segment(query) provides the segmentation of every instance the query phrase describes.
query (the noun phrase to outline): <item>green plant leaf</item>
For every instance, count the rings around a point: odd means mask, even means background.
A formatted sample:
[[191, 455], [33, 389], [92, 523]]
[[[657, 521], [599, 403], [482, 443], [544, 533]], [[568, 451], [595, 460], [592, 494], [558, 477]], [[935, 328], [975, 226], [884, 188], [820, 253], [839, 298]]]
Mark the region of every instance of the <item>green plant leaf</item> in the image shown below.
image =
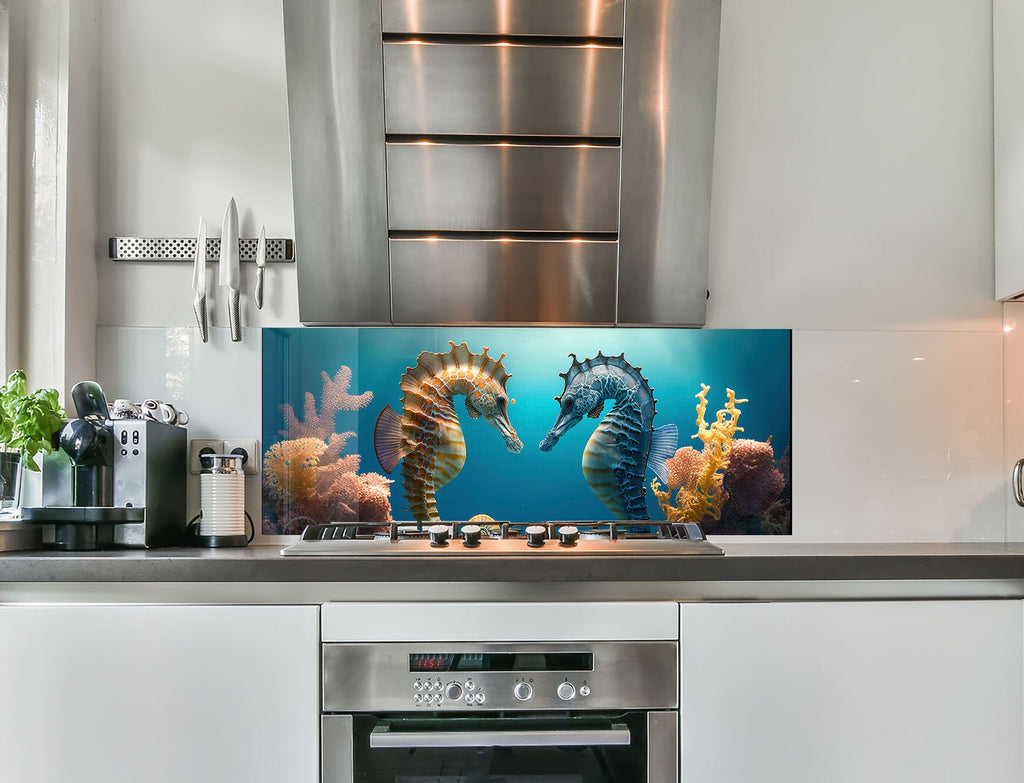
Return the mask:
[[59, 403], [59, 393], [54, 389], [40, 389], [28, 394], [26, 374], [20, 369], [14, 371], [0, 390], [0, 445], [21, 452], [23, 462], [29, 470], [38, 471], [39, 467], [34, 458], [40, 453], [50, 453], [53, 449], [53, 438], [63, 425], [65, 413]]

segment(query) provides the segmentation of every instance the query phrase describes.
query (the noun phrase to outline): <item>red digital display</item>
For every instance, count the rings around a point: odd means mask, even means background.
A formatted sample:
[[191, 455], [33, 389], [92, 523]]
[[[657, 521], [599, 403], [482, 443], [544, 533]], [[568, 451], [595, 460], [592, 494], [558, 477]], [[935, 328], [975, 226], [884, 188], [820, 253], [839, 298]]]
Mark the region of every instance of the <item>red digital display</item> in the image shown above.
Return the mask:
[[452, 654], [414, 654], [410, 656], [410, 671], [415, 672], [438, 671], [448, 671], [455, 656]]

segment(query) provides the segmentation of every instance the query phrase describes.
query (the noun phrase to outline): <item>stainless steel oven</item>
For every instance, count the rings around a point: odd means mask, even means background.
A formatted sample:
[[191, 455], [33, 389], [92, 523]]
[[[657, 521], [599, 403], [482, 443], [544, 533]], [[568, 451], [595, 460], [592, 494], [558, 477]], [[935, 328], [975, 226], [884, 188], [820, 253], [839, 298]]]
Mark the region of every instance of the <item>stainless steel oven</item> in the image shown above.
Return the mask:
[[679, 746], [678, 695], [678, 644], [673, 640], [650, 641], [465, 643], [438, 642], [328, 643], [323, 645], [322, 775], [324, 783], [677, 783]]

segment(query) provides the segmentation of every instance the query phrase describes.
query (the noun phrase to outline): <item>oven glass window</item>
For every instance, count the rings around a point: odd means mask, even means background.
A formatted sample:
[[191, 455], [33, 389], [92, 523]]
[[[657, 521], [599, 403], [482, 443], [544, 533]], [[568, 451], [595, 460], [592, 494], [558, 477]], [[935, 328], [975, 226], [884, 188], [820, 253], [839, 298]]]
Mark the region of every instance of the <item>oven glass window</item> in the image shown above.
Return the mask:
[[[354, 723], [353, 770], [356, 783], [643, 783], [646, 779], [646, 715], [640, 712], [611, 715], [563, 716], [537, 715], [510, 717], [434, 717], [356, 716]], [[373, 733], [387, 733], [388, 741], [404, 747], [371, 747]], [[513, 738], [508, 746], [500, 745], [503, 736]], [[585, 744], [588, 736], [600, 737], [592, 744]], [[557, 744], [563, 736], [565, 745]]]

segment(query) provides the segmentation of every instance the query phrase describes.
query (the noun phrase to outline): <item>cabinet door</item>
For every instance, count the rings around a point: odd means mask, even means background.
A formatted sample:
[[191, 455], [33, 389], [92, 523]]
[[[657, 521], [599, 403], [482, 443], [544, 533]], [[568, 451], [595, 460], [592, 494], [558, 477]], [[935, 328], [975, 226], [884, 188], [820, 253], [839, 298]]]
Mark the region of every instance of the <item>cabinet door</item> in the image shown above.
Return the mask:
[[1018, 783], [1023, 779], [1022, 740], [1024, 736], [1024, 630], [1021, 601], [885, 602], [687, 605], [681, 607], [681, 707], [683, 783], [933, 783], [943, 781]]
[[318, 779], [318, 607], [258, 606], [74, 606], [0, 606], [0, 779], [22, 783], [138, 783], [222, 783], [226, 781], [312, 783]]
[[994, 213], [995, 298], [1007, 300], [1024, 292], [1024, 224], [1019, 218], [1024, 202], [1024, 83], [1024, 5], [1017, 0], [993, 0], [993, 35]]

